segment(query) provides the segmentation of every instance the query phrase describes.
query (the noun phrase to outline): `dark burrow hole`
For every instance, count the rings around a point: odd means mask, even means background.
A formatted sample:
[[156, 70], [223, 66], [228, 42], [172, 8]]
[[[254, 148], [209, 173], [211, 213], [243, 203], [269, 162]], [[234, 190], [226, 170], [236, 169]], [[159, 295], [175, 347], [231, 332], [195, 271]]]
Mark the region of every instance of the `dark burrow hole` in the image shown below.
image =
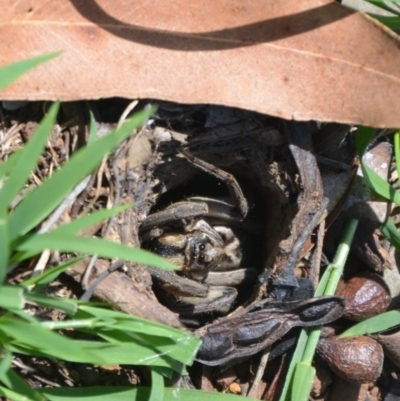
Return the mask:
[[[248, 166], [243, 163], [239, 162], [227, 168], [223, 166], [219, 167], [225, 171], [231, 173], [237, 180], [249, 205], [249, 211], [247, 217], [242, 223], [218, 222], [211, 221], [205, 215], [204, 219], [213, 227], [222, 225], [232, 229], [241, 241], [243, 257], [240, 267], [251, 268], [251, 272], [243, 283], [234, 286], [237, 290], [238, 294], [230, 309], [230, 311], [249, 300], [257, 283], [258, 274], [262, 272], [272, 249], [288, 228], [288, 222], [284, 221], [288, 213], [282, 213], [288, 205], [283, 200], [282, 191], [274, 184], [268, 187], [261, 185], [257, 174]], [[166, 190], [163, 194], [159, 195], [155, 204], [151, 210], [149, 215], [164, 210], [177, 202], [185, 201], [192, 197], [201, 197], [226, 200], [232, 204], [232, 199], [226, 183], [207, 173], [201, 171], [179, 156], [176, 156], [161, 166], [160, 179]], [[189, 309], [179, 313], [183, 324], [194, 327], [213, 321], [217, 317], [228, 313], [210, 312], [193, 315], [193, 311]], [[166, 296], [164, 289], [154, 280], [153, 289], [160, 302], [175, 312], [174, 307], [170, 302], [170, 296]], [[166, 171], [178, 175], [184, 171], [182, 182], [174, 180], [172, 185], [162, 180]], [[142, 246], [153, 251], [157, 251], [157, 246], [153, 246], [159, 239], [147, 240], [142, 239]], [[240, 226], [244, 226], [249, 222], [258, 227], [255, 231], [245, 230]], [[171, 231], [177, 231], [176, 224]]]

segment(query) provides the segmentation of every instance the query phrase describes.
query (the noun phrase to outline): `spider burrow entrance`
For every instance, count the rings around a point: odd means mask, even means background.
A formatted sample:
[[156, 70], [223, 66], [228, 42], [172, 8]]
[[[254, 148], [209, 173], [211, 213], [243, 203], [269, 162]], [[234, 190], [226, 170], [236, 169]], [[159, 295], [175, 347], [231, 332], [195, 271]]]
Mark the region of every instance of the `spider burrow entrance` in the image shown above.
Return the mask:
[[[261, 268], [263, 259], [261, 252], [264, 227], [254, 200], [257, 196], [252, 196], [250, 207], [239, 183], [233, 175], [194, 156], [185, 150], [180, 152], [195, 168], [195, 177], [184, 185], [166, 193], [156, 206], [157, 211], [150, 214], [140, 227], [140, 233], [144, 247], [158, 253], [182, 268], [179, 274], [165, 272], [158, 274], [152, 269], [151, 273], [158, 286], [156, 292], [164, 303], [182, 316], [225, 314], [249, 295]], [[200, 181], [203, 185], [204, 192], [196, 186]], [[195, 195], [197, 191], [198, 196], [185, 197], [185, 194]], [[197, 285], [191, 285], [191, 281], [196, 281]], [[226, 185], [220, 184], [222, 179]]]

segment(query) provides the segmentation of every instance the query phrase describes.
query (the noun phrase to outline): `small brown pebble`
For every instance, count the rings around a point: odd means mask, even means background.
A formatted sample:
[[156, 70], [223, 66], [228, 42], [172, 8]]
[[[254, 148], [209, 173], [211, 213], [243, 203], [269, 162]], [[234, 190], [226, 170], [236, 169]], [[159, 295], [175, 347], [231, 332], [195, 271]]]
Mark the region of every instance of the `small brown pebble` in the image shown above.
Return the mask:
[[350, 382], [357, 383], [367, 383], [376, 380], [380, 375], [382, 371], [384, 356], [382, 346], [376, 341], [368, 337], [362, 336], [340, 339], [333, 335], [332, 337], [324, 338], [319, 341], [317, 350], [320, 355], [327, 363], [331, 370], [339, 376]]
[[359, 274], [349, 279], [340, 281], [335, 295], [345, 298], [345, 310], [342, 317], [355, 321], [360, 321], [379, 314], [385, 311], [391, 302], [391, 298], [389, 290], [384, 280], [377, 274], [367, 272], [365, 273]]
[[230, 393], [235, 394], [241, 394], [242, 390], [240, 385], [238, 383], [234, 382], [230, 384], [228, 388]]

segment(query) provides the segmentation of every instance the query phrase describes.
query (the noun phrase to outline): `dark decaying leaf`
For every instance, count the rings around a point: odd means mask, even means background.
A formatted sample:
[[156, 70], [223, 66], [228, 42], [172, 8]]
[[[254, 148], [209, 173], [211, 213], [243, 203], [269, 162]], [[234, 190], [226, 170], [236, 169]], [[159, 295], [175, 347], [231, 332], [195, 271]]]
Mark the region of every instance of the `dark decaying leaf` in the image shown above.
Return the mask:
[[280, 303], [267, 302], [263, 308], [248, 312], [243, 315], [230, 317], [197, 330], [197, 335], [202, 337], [202, 344], [197, 355], [197, 359], [206, 365], [213, 366], [222, 364], [240, 358], [253, 355], [276, 342], [293, 327], [301, 326], [306, 327], [319, 325], [332, 322], [342, 315], [344, 308], [344, 302], [340, 297], [320, 297], [306, 300]]

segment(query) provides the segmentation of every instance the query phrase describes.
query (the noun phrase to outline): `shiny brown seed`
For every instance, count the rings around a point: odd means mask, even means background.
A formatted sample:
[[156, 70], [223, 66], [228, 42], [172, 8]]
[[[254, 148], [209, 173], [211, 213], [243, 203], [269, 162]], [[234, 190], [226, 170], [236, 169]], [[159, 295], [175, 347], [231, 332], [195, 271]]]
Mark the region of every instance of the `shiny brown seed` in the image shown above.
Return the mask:
[[319, 341], [317, 349], [318, 353], [327, 363], [333, 372], [347, 381], [357, 383], [365, 383], [374, 381], [381, 375], [384, 357], [382, 346], [376, 341], [368, 337], [362, 336], [340, 339], [336, 336], [324, 338]]
[[391, 302], [391, 298], [389, 290], [385, 282], [378, 274], [368, 273], [359, 274], [345, 281], [341, 280], [339, 284], [335, 295], [345, 298], [345, 310], [342, 316], [348, 319], [356, 321], [360, 321], [379, 314], [385, 311]]

